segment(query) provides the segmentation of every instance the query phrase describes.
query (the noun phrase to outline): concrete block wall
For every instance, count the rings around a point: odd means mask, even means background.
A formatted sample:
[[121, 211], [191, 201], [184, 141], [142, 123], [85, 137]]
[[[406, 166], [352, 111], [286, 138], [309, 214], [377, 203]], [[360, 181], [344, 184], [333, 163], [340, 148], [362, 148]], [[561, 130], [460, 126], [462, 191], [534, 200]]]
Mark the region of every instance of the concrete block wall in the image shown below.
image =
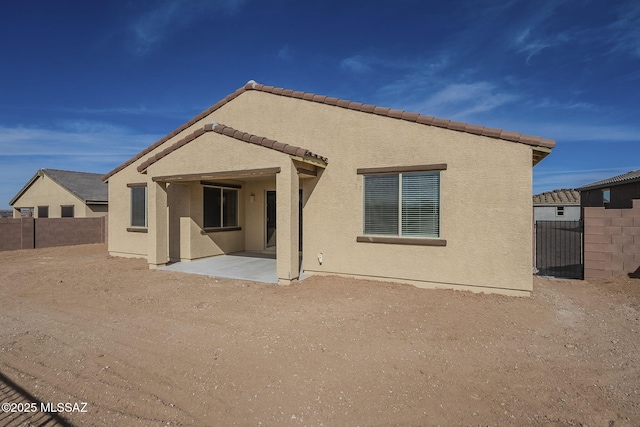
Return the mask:
[[602, 207], [586, 207], [583, 212], [584, 228], [584, 279], [605, 277], [633, 273], [640, 273], [640, 200], [633, 200], [633, 209], [606, 209]]
[[105, 222], [103, 216], [98, 218], [44, 218], [36, 219], [35, 243], [35, 247], [39, 248], [97, 243], [101, 243], [105, 242]]
[[107, 241], [107, 217], [89, 218], [0, 218], [0, 251], [38, 248], [96, 243], [103, 243]]
[[26, 249], [34, 248], [34, 235], [33, 237], [34, 222], [34, 218], [23, 218], [19, 219], [7, 218], [0, 218], [0, 251]]

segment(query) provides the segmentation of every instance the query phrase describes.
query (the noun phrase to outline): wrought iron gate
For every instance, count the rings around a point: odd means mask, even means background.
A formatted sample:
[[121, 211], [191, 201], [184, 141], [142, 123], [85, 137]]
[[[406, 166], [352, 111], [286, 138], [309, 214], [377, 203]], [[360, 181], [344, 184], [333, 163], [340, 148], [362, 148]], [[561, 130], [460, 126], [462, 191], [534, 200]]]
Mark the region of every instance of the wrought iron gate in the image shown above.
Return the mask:
[[583, 226], [582, 221], [536, 221], [535, 226], [535, 263], [538, 275], [562, 278], [583, 279], [584, 270], [583, 251]]

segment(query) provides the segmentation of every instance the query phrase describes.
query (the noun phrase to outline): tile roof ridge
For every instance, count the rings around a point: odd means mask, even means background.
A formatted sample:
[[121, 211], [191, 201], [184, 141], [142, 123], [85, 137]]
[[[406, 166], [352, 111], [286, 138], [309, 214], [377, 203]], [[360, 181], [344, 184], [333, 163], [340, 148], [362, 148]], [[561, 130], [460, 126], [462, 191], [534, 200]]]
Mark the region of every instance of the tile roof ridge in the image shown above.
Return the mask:
[[637, 169], [621, 174], [608, 178], [591, 183], [577, 188], [577, 191], [584, 191], [590, 189], [595, 189], [599, 187], [604, 187], [612, 185], [614, 186], [626, 183], [634, 182], [640, 180], [640, 169]]
[[562, 189], [558, 189], [547, 191], [533, 195], [533, 203], [537, 205], [553, 204], [572, 205], [578, 205], [580, 202], [580, 193], [576, 190], [572, 188], [564, 188]]
[[391, 118], [478, 135], [520, 143], [536, 147], [552, 148], [556, 145], [554, 140], [507, 131], [495, 128], [489, 128], [478, 125], [436, 118], [402, 110], [394, 109], [356, 102], [305, 92], [298, 91], [261, 84], [253, 80], [249, 80], [244, 85], [193, 118], [177, 128], [103, 176], [102, 181], [107, 180], [116, 173], [134, 163], [189, 127], [226, 104], [248, 90], [255, 90], [276, 95], [315, 102], [347, 109], [380, 115]]
[[198, 129], [161, 151], [147, 159], [137, 167], [138, 172], [142, 172], [150, 166], [174, 151], [196, 139], [207, 132], [213, 132], [236, 139], [243, 142], [258, 145], [288, 154], [300, 157], [310, 157], [328, 164], [328, 159], [303, 148], [283, 143], [264, 137], [237, 130], [236, 129], [217, 122], [212, 122]]
[[255, 90], [267, 93], [310, 101], [352, 110], [375, 114], [387, 117], [468, 133], [530, 145], [551, 148], [555, 147], [555, 140], [548, 139], [495, 128], [489, 128], [473, 124], [442, 119], [411, 112], [352, 101], [305, 92], [301, 92], [277, 87], [264, 85], [251, 80], [244, 86], [244, 90]]

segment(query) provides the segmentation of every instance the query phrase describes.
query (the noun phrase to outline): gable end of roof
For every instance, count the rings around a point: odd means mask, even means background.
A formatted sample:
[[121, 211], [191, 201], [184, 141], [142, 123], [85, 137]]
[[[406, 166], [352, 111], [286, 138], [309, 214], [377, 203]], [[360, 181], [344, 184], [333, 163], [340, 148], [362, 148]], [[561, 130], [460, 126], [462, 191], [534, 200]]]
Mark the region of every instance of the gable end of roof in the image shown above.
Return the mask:
[[268, 138], [255, 135], [240, 131], [226, 125], [217, 123], [207, 124], [202, 128], [198, 129], [175, 143], [146, 160], [137, 167], [138, 172], [142, 172], [161, 159], [208, 132], [213, 132], [247, 143], [257, 145], [291, 155], [303, 158], [312, 158], [328, 165], [328, 159], [303, 148], [279, 142]]
[[492, 128], [488, 128], [463, 122], [457, 122], [445, 119], [440, 119], [411, 112], [355, 102], [327, 96], [264, 85], [251, 80], [242, 87], [238, 89], [162, 138], [102, 177], [104, 182], [116, 173], [134, 163], [186, 129], [209, 115], [246, 91], [253, 90], [285, 97], [304, 100], [356, 111], [373, 114], [396, 119], [462, 132], [529, 145], [534, 149], [538, 148], [543, 154], [537, 158], [539, 162], [555, 145], [555, 140]]

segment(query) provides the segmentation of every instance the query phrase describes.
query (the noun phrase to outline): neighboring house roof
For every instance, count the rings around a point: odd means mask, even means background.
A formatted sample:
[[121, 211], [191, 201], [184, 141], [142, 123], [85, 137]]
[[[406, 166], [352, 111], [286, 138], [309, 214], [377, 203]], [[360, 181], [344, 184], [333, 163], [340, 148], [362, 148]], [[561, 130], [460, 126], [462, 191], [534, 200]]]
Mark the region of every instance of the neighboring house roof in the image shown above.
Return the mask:
[[323, 157], [313, 153], [306, 149], [282, 143], [277, 141], [240, 131], [228, 126], [217, 123], [212, 124], [208, 124], [183, 138], [155, 155], [149, 158], [138, 166], [137, 170], [141, 172], [145, 170], [150, 166], [167, 155], [199, 137], [207, 132], [213, 132], [231, 137], [244, 142], [262, 146], [278, 151], [303, 158], [311, 158], [321, 161], [326, 165], [328, 161], [326, 157]]
[[555, 190], [538, 194], [533, 196], [533, 205], [580, 205], [580, 193], [574, 189], [558, 189], [560, 190]]
[[9, 204], [14, 205], [15, 203], [40, 176], [45, 175], [78, 198], [86, 204], [99, 203], [108, 203], [108, 185], [102, 181], [102, 174], [70, 171], [51, 169], [40, 169], [14, 197]]
[[640, 170], [635, 170], [627, 173], [616, 176], [603, 180], [592, 183], [578, 188], [577, 190], [582, 191], [603, 188], [635, 182], [640, 181]]
[[168, 140], [220, 108], [246, 91], [254, 90], [276, 95], [304, 100], [356, 111], [373, 114], [406, 121], [489, 137], [532, 146], [534, 150], [533, 164], [535, 165], [546, 156], [555, 145], [555, 141], [535, 136], [530, 136], [515, 132], [511, 132], [495, 128], [491, 128], [427, 116], [395, 109], [360, 103], [322, 95], [263, 85], [250, 80], [249, 82], [195, 117], [108, 173], [102, 178], [106, 181], [111, 176], [135, 162], [160, 146]]

